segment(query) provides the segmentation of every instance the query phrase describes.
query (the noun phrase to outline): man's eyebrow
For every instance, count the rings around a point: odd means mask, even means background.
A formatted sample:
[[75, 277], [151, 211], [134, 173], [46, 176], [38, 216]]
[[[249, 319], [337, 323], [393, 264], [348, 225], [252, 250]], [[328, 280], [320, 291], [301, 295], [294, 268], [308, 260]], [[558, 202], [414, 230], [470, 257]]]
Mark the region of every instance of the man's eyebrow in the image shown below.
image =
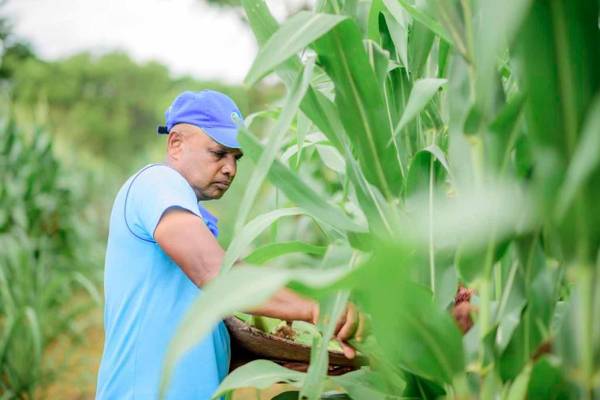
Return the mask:
[[229, 152], [231, 151], [231, 149], [219, 143], [215, 143], [212, 149], [216, 151]]
[[238, 153], [235, 155], [239, 158], [241, 158], [244, 154], [240, 149], [236, 148], [232, 148], [225, 146], [221, 144], [216, 144], [216, 149], [219, 151], [230, 153]]

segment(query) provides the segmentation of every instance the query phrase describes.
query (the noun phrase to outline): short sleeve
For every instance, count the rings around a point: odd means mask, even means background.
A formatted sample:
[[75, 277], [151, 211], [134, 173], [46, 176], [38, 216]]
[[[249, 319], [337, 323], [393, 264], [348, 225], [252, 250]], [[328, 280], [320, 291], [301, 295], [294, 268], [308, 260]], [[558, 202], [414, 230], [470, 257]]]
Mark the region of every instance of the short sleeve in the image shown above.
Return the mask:
[[169, 209], [174, 207], [184, 209], [202, 218], [194, 191], [185, 178], [175, 170], [165, 165], [150, 165], [141, 170], [137, 175], [132, 178], [125, 201], [125, 218], [129, 228], [135, 235], [144, 240], [154, 242], [154, 232], [163, 214]]

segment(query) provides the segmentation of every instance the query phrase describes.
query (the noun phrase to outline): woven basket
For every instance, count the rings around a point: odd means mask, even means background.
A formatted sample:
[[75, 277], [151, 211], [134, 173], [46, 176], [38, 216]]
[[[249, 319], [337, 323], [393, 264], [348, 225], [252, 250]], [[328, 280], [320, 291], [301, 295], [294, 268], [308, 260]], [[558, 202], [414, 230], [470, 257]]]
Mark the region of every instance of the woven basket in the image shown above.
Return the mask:
[[[256, 359], [267, 359], [294, 370], [305, 372], [309, 364], [311, 348], [284, 338], [267, 333], [247, 324], [235, 317], [228, 317], [224, 321], [230, 333], [232, 346], [232, 353], [231, 370]], [[367, 359], [360, 355], [351, 360], [345, 357], [341, 351], [329, 351], [329, 363], [328, 374], [333, 375], [339, 375], [357, 369], [361, 366], [367, 364]]]

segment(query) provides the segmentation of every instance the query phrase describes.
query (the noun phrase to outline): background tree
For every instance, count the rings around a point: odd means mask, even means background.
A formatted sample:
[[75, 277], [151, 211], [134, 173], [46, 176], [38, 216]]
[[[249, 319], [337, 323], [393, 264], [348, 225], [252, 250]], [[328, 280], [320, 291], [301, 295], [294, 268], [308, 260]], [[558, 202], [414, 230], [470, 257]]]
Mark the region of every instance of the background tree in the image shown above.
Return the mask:
[[[200, 81], [189, 76], [173, 77], [165, 66], [153, 61], [141, 64], [135, 62], [124, 52], [111, 52], [99, 56], [88, 53], [81, 53], [62, 60], [47, 62], [34, 57], [18, 59], [14, 57], [16, 67], [11, 73], [12, 91], [15, 107], [27, 116], [33, 115], [41, 103], [47, 111], [47, 121], [49, 129], [79, 151], [87, 152], [125, 168], [147, 156], [147, 152], [152, 150], [152, 143], [160, 143], [148, 139], [157, 132], [155, 127], [163, 122], [165, 110], [176, 95], [184, 90], [196, 91], [209, 88], [224, 92], [233, 98], [245, 114], [264, 106], [265, 102], [278, 94], [278, 88], [253, 90], [223, 84], [218, 82]], [[136, 154], [131, 157], [131, 149], [136, 149]]]

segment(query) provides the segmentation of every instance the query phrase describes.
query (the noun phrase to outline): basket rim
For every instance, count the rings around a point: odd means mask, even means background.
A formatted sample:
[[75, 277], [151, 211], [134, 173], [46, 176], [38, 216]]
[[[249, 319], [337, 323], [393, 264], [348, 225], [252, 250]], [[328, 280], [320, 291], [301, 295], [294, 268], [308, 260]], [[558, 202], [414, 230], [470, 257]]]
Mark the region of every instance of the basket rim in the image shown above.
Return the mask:
[[[233, 340], [244, 349], [254, 354], [264, 358], [291, 361], [304, 362], [308, 363], [310, 360], [311, 347], [300, 343], [265, 332], [255, 327], [250, 325], [234, 316], [223, 319]], [[343, 352], [335, 350], [328, 350], [329, 356], [329, 364], [339, 366], [350, 366], [354, 367], [368, 364], [366, 356], [358, 355], [353, 359], [346, 358]], [[282, 346], [272, 346], [275, 342]], [[283, 347], [288, 351], [282, 351]]]

